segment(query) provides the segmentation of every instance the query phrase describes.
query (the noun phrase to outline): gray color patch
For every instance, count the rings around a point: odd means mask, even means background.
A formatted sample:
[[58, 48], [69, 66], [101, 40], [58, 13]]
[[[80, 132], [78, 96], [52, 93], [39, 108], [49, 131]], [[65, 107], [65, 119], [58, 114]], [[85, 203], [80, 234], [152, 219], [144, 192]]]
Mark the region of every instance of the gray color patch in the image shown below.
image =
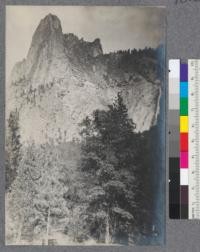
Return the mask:
[[178, 110], [180, 107], [180, 95], [178, 94], [170, 94], [169, 99], [169, 109], [172, 110]]
[[168, 116], [168, 124], [171, 125], [177, 125], [175, 126], [179, 125], [179, 118], [180, 114], [179, 110], [170, 110]]

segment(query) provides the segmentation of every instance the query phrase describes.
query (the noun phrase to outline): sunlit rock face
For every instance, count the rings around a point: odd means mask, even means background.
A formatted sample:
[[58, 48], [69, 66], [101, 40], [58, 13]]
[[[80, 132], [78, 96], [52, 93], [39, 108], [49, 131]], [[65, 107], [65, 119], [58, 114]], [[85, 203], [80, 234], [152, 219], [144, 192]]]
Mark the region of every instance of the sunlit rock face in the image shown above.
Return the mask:
[[49, 13], [40, 23], [33, 35], [32, 42], [28, 53], [27, 58], [17, 63], [12, 71], [9, 86], [7, 93], [7, 101], [8, 111], [18, 108], [20, 116], [20, 125], [22, 141], [34, 141], [40, 143], [48, 141], [50, 138], [70, 141], [74, 138], [79, 138], [79, 124], [86, 116], [90, 116], [94, 110], [99, 109], [106, 110], [108, 105], [114, 102], [118, 92], [121, 92], [124, 102], [127, 106], [129, 115], [136, 124], [136, 132], [142, 132], [147, 130], [156, 123], [159, 110], [159, 105], [161, 82], [157, 79], [156, 68], [157, 70], [156, 50], [150, 53], [146, 50], [145, 52], [133, 50], [134, 51], [122, 51], [106, 54], [103, 53], [101, 42], [99, 38], [91, 42], [87, 42], [73, 34], [63, 34], [60, 20], [55, 16]]

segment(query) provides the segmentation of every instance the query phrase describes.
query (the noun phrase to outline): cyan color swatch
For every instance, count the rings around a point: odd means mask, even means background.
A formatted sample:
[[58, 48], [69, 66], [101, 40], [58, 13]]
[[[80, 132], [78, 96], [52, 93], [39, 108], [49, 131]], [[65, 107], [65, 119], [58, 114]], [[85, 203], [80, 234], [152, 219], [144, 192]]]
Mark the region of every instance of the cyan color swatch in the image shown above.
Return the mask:
[[180, 85], [180, 97], [184, 98], [188, 97], [188, 82], [181, 82]]

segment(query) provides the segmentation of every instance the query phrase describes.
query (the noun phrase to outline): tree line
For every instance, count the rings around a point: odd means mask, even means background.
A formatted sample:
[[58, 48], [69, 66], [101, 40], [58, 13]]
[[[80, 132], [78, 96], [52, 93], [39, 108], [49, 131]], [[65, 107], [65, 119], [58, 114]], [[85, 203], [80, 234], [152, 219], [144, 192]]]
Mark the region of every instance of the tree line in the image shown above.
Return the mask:
[[152, 163], [152, 158], [150, 154], [151, 140], [149, 132], [139, 134], [135, 132], [136, 124], [129, 118], [128, 111], [123, 101], [123, 96], [119, 93], [114, 103], [108, 106], [107, 110], [95, 110], [91, 116], [86, 117], [80, 125], [80, 133], [81, 139], [67, 144], [62, 142], [59, 146], [54, 146], [53, 142], [37, 145], [33, 142], [26, 146], [22, 146], [20, 142], [19, 116], [17, 111], [11, 112], [8, 121], [8, 129], [6, 149], [7, 154], [6, 171], [6, 184], [10, 217], [13, 224], [9, 228], [10, 239], [15, 241], [26, 240], [31, 241], [35, 238], [42, 238], [47, 245], [49, 238], [53, 232], [61, 232], [74, 242], [80, 243], [91, 239], [97, 243], [107, 243], [128, 244], [140, 242], [141, 239], [152, 235], [152, 229], [154, 214], [154, 195], [155, 189], [153, 184]]

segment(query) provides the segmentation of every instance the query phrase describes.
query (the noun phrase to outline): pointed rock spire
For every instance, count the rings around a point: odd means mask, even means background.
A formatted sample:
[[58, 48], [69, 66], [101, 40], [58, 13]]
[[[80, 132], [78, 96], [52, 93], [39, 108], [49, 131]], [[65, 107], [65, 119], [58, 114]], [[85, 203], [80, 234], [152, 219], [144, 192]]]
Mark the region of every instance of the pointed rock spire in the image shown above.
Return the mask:
[[[65, 58], [64, 51], [64, 36], [62, 32], [61, 22], [57, 16], [50, 14], [48, 14], [45, 18], [41, 20], [33, 36], [30, 48], [27, 56], [26, 65], [26, 74], [28, 78], [34, 80], [35, 82], [39, 82], [38, 78], [40, 77], [40, 81], [44, 81], [45, 78], [50, 76], [47, 71], [51, 71], [51, 63], [54, 62], [54, 65], [59, 65], [55, 61], [59, 58]], [[41, 78], [41, 75], [46, 77], [43, 78]]]
[[[36, 54], [40, 53], [41, 48], [43, 48], [44, 44], [49, 45], [54, 45], [54, 47], [59, 44], [59, 45], [63, 43], [63, 37], [61, 23], [58, 17], [54, 15], [50, 14], [48, 14], [45, 18], [41, 20], [33, 36], [32, 41], [28, 54], [27, 58], [32, 58], [33, 55], [38, 55]], [[53, 48], [50, 49], [53, 50]]]
[[[58, 17], [54, 15], [50, 14], [48, 14], [45, 18], [41, 20], [33, 36], [33, 38], [32, 43], [36, 43], [41, 41], [41, 40], [45, 39], [49, 39], [50, 36], [55, 35], [59, 36], [62, 35], [62, 30], [61, 23]], [[38, 40], [39, 38], [39, 41]]]

